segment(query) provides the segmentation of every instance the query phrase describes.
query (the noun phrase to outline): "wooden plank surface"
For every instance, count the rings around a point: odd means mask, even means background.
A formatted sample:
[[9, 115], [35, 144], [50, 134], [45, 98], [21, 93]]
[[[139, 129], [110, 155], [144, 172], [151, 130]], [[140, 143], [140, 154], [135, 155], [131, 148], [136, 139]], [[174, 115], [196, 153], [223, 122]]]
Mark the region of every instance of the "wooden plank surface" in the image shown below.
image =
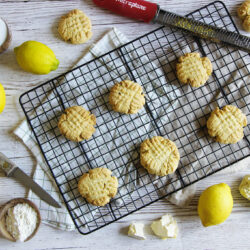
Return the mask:
[[[9, 0], [0, 2], [0, 16], [7, 20], [12, 30], [13, 40], [10, 49], [0, 56], [0, 82], [4, 85], [7, 96], [7, 103], [4, 113], [0, 115], [0, 151], [5, 153], [25, 171], [30, 174], [34, 171], [36, 163], [31, 153], [13, 134], [13, 130], [24, 117], [18, 102], [19, 96], [29, 89], [70, 69], [82, 56], [90, 44], [96, 41], [112, 27], [116, 27], [131, 40], [159, 26], [145, 24], [121, 17], [104, 10], [95, 7], [91, 0], [51, 1], [25, 1]], [[250, 249], [250, 203], [239, 194], [238, 187], [241, 179], [245, 174], [249, 174], [250, 170], [244, 170], [232, 175], [222, 176], [212, 176], [198, 183], [196, 195], [189, 206], [185, 208], [179, 208], [163, 200], [157, 202], [98, 231], [87, 236], [83, 236], [75, 232], [66, 232], [42, 225], [36, 237], [27, 243], [12, 243], [0, 238], [0, 249], [114, 249], [227, 249]], [[198, 198], [202, 190], [209, 186], [221, 182], [226, 182], [231, 186], [234, 199], [234, 207], [233, 212], [227, 221], [219, 226], [206, 228], [202, 227], [196, 211]], [[12, 49], [26, 40], [38, 40], [50, 46], [54, 51], [61, 63], [58, 70], [44, 76], [31, 75], [21, 71], [16, 62]], [[177, 218], [180, 231], [178, 238], [164, 241], [155, 238], [144, 241], [140, 241], [126, 237], [127, 227], [131, 221], [145, 221], [149, 222], [169, 212]], [[91, 19], [93, 26], [93, 38], [87, 43], [83, 45], [72, 45], [62, 42], [57, 32], [57, 26], [60, 16], [74, 8], [82, 9]], [[177, 1], [171, 0], [155, 1], [163, 8], [184, 15], [213, 1], [206, 0], [181, 0]], [[14, 180], [6, 177], [0, 171], [0, 205], [12, 198], [25, 196], [27, 190]], [[246, 34], [241, 28], [240, 23], [236, 15], [236, 9], [242, 1], [236, 0], [224, 1], [242, 33]], [[248, 160], [244, 164], [250, 165]]]

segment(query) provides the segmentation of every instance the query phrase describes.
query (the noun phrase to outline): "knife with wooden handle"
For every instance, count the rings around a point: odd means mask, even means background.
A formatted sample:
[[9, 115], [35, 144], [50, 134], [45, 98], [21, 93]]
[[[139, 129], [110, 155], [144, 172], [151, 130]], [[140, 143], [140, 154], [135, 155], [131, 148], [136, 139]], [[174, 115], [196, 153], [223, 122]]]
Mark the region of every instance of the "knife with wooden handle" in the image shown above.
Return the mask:
[[35, 182], [34, 183], [33, 179], [28, 176], [18, 167], [9, 159], [3, 154], [0, 151], [0, 169], [1, 169], [6, 173], [7, 177], [13, 177], [17, 179], [24, 185], [32, 189], [32, 191], [36, 193], [39, 197], [49, 204], [55, 207], [59, 208], [61, 207], [59, 203], [53, 199], [50, 195]]
[[233, 46], [241, 50], [243, 50], [249, 53], [250, 51], [250, 38], [239, 34], [234, 32], [231, 32], [225, 29], [210, 25], [204, 23], [190, 18], [185, 17], [163, 10], [157, 4], [142, 0], [93, 0], [94, 3], [100, 7], [110, 10], [115, 13], [124, 16], [146, 22], [158, 23], [164, 25], [169, 25], [190, 32], [194, 35], [205, 39], [209, 39], [215, 42], [222, 42], [228, 45]]

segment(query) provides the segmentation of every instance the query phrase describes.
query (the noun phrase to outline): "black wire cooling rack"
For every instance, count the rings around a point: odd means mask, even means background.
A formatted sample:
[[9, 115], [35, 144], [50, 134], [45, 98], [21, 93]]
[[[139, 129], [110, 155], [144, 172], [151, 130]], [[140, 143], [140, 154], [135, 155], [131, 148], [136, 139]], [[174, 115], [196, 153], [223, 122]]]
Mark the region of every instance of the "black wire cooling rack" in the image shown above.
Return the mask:
[[[206, 120], [213, 109], [217, 106], [221, 107], [227, 104], [237, 105], [249, 118], [250, 111], [249, 70], [249, 55], [236, 49], [209, 41], [195, 38], [174, 28], [161, 27], [153, 31], [74, 69], [23, 94], [20, 98], [21, 105], [48, 165], [49, 166], [73, 220], [80, 233], [87, 234], [115, 221], [166, 196], [214, 173], [250, 155], [249, 142], [250, 138], [249, 125], [244, 129], [245, 137], [238, 144], [226, 145], [217, 143], [207, 135]], [[181, 159], [176, 173], [165, 177], [158, 177], [148, 174], [139, 164], [139, 146], [142, 141], [155, 135], [161, 135], [174, 141], [179, 148]], [[77, 185], [78, 178], [90, 169], [102, 166], [108, 167], [119, 180], [118, 194], [106, 207], [97, 207], [89, 204], [78, 194]], [[73, 105], [81, 105], [92, 112], [97, 118], [96, 131], [91, 139], [78, 144], [67, 140], [61, 135], [57, 127], [58, 120], [64, 109]], [[108, 92], [115, 82], [129, 78], [143, 85], [146, 96], [146, 103], [145, 108], [135, 115], [123, 115], [113, 112], [108, 103]], [[175, 67], [178, 58], [184, 52], [200, 52], [204, 56], [208, 56], [212, 62], [214, 70], [213, 74], [205, 85], [199, 88], [181, 85], [176, 78]], [[238, 31], [223, 3], [217, 1], [188, 15], [189, 17], [236, 32]]]

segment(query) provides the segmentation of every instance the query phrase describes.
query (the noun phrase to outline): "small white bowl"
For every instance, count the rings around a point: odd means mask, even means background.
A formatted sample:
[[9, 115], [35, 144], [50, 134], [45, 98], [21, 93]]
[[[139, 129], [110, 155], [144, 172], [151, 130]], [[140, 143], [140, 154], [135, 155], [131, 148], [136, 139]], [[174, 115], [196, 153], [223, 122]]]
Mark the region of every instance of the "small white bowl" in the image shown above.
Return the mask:
[[6, 50], [7, 50], [10, 45], [12, 37], [11, 32], [7, 23], [4, 19], [0, 17], [0, 22], [4, 25], [5, 25], [7, 29], [7, 32], [6, 36], [7, 34], [5, 41], [4, 40], [2, 44], [0, 44], [0, 54]]
[[0, 211], [0, 234], [5, 238], [11, 241], [17, 242], [16, 241], [16, 239], [7, 231], [6, 226], [6, 216], [8, 209], [20, 203], [26, 203], [34, 209], [37, 213], [37, 215], [38, 219], [36, 228], [32, 234], [24, 241], [26, 241], [30, 240], [37, 232], [41, 222], [41, 218], [39, 210], [35, 204], [29, 200], [24, 198], [16, 198], [9, 201], [3, 205]]

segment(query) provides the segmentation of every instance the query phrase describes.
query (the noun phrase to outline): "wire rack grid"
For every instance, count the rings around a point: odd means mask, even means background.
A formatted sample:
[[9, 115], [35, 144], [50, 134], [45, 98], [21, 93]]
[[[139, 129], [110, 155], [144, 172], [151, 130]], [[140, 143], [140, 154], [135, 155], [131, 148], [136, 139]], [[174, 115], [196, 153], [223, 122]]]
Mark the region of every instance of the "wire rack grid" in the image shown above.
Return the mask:
[[[249, 120], [250, 108], [249, 71], [248, 54], [227, 46], [196, 38], [173, 28], [161, 27], [120, 47], [39, 86], [23, 94], [20, 98], [20, 103], [65, 202], [68, 210], [79, 232], [83, 234], [88, 234], [160, 199], [218, 171], [250, 155], [249, 142], [250, 138], [249, 125], [244, 129], [245, 137], [238, 144], [226, 145], [217, 143], [207, 135], [206, 120], [213, 109], [217, 106], [221, 107], [227, 104], [236, 105], [246, 114]], [[177, 171], [172, 175], [161, 177], [150, 175], [140, 166], [139, 157], [139, 147], [142, 141], [155, 135], [161, 135], [174, 141], [179, 149], [181, 158]], [[90, 169], [102, 166], [108, 167], [119, 180], [118, 194], [106, 207], [98, 207], [90, 205], [78, 194], [77, 185], [78, 178]], [[60, 135], [57, 125], [60, 116], [66, 108], [74, 105], [81, 105], [92, 112], [97, 118], [97, 124], [96, 131], [90, 140], [79, 143], [70, 142]], [[128, 78], [135, 81], [142, 85], [146, 95], [146, 106], [137, 114], [129, 116], [113, 112], [108, 102], [108, 93], [114, 82], [123, 80]], [[175, 74], [175, 66], [178, 58], [184, 52], [200, 52], [204, 56], [208, 56], [212, 62], [214, 70], [213, 74], [205, 85], [199, 88], [193, 88], [179, 83]], [[236, 32], [238, 31], [223, 3], [217, 1], [188, 15], [189, 17]]]

